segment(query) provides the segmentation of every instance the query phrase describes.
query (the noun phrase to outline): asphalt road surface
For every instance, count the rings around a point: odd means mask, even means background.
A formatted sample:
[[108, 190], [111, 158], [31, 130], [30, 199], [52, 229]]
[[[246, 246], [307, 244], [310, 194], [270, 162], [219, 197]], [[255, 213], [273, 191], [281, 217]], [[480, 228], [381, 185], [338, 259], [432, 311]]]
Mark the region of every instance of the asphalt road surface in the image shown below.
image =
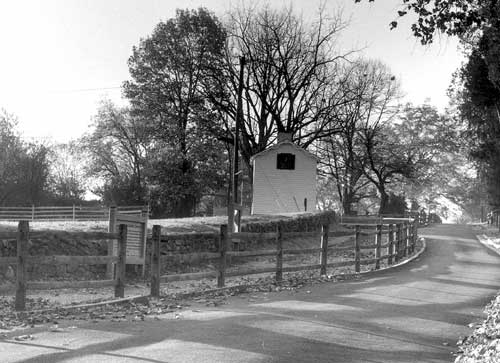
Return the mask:
[[473, 331], [467, 324], [483, 319], [482, 309], [494, 296], [500, 285], [500, 258], [478, 243], [470, 226], [443, 225], [421, 230], [427, 242], [427, 250], [416, 260], [406, 265], [368, 275], [356, 280], [307, 286], [298, 291], [246, 294], [229, 298], [227, 304], [214, 308], [194, 304], [177, 314], [169, 313], [142, 322], [84, 323], [60, 333], [46, 331], [36, 332], [34, 341], [18, 342], [11, 339], [0, 341], [0, 362], [169, 362], [176, 363], [197, 362], [399, 362], [452, 362], [457, 340]]

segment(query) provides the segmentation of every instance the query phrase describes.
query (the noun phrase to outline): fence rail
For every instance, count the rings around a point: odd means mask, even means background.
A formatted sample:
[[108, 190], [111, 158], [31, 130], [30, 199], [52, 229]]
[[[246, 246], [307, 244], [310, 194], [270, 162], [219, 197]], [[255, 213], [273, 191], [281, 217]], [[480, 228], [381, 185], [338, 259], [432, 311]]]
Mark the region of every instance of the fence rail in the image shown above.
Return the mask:
[[[25, 220], [32, 221], [105, 221], [109, 220], [110, 214], [110, 208], [104, 207], [91, 207], [72, 205], [74, 206], [42, 206], [20, 207], [0, 207], [0, 220], [13, 221]], [[121, 215], [125, 214], [136, 215], [141, 214], [145, 207], [143, 206], [119, 206], [116, 211]]]

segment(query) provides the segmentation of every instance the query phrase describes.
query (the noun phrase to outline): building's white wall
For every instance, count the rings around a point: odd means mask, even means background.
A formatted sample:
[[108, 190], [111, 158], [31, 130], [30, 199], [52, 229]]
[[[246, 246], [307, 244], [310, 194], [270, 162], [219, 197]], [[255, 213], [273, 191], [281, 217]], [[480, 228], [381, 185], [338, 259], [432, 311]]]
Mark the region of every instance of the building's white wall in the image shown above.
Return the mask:
[[[295, 212], [304, 212], [304, 199], [307, 198], [307, 211], [314, 211], [316, 207], [316, 160], [295, 148], [289, 144], [283, 144], [278, 147], [263, 154], [254, 159], [253, 166], [254, 166], [252, 214], [271, 214]], [[276, 168], [276, 159], [278, 153], [290, 153], [295, 155], [295, 170], [282, 170]]]

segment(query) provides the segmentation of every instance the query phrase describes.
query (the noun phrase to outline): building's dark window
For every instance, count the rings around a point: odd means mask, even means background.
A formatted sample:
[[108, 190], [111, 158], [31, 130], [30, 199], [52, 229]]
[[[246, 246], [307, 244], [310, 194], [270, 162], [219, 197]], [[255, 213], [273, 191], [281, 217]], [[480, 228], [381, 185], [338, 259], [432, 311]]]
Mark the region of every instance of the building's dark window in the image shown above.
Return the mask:
[[277, 154], [277, 169], [294, 170], [295, 168], [295, 156], [294, 154], [286, 153], [281, 153]]

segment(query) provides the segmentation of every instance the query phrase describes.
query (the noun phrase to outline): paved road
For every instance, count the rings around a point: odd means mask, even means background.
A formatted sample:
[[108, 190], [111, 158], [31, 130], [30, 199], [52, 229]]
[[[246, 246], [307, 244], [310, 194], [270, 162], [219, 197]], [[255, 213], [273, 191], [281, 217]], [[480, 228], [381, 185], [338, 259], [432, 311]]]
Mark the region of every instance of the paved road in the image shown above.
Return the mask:
[[418, 259], [405, 266], [363, 277], [358, 280], [309, 286], [297, 292], [263, 293], [232, 297], [228, 304], [216, 309], [193, 305], [176, 318], [171, 312], [156, 319], [138, 323], [88, 323], [62, 333], [38, 332], [34, 341], [22, 343], [9, 340], [0, 343], [0, 362], [197, 362], [451, 362], [456, 340], [472, 331], [467, 325], [482, 318], [482, 308], [494, 295], [500, 285], [500, 258], [478, 243], [470, 227], [445, 225], [420, 231], [426, 236], [428, 250]]

